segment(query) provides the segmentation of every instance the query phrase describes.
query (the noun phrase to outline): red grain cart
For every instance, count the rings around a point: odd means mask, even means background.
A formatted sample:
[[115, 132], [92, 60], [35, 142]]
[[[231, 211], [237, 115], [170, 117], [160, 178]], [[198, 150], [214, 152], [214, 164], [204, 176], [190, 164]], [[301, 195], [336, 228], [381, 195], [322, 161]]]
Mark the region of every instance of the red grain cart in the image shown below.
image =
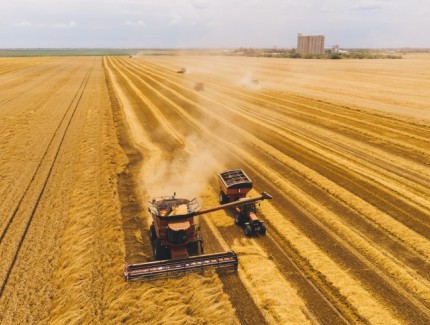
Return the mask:
[[[218, 175], [219, 186], [220, 186], [219, 200], [221, 204], [232, 202], [238, 202], [239, 204], [233, 207], [233, 212], [236, 224], [242, 227], [246, 236], [251, 236], [257, 234], [265, 235], [266, 231], [266, 227], [263, 221], [259, 220], [257, 216], [257, 211], [255, 202], [249, 202], [245, 199], [248, 192], [252, 189], [253, 183], [243, 170], [239, 169], [229, 170], [223, 172]], [[263, 199], [273, 199], [270, 195], [264, 192], [262, 194]]]

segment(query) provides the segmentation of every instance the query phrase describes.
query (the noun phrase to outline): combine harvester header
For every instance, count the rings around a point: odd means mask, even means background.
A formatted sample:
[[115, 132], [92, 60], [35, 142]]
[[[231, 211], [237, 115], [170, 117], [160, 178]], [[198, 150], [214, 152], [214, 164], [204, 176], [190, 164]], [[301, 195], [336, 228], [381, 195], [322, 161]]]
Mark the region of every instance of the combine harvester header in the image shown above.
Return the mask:
[[147, 280], [179, 276], [189, 272], [200, 272], [211, 267], [218, 271], [237, 271], [238, 265], [238, 257], [234, 251], [204, 255], [203, 242], [199, 235], [200, 226], [196, 222], [195, 217], [219, 210], [236, 206], [240, 204], [249, 203], [272, 198], [269, 194], [263, 192], [261, 196], [229, 203], [206, 209], [200, 210], [196, 199], [191, 200], [175, 198], [175, 195], [155, 198], [151, 201], [148, 209], [153, 221], [150, 227], [150, 236], [153, 246], [154, 254], [156, 261], [126, 265], [124, 272], [126, 281]]

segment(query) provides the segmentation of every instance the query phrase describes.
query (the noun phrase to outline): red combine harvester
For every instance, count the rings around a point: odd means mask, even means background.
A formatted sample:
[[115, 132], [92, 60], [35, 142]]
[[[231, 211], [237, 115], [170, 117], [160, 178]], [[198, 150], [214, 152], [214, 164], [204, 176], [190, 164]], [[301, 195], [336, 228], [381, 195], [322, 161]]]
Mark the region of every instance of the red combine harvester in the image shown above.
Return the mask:
[[150, 227], [150, 236], [153, 246], [156, 261], [126, 265], [124, 275], [127, 281], [144, 280], [177, 276], [189, 272], [198, 272], [212, 267], [218, 271], [237, 271], [238, 263], [238, 257], [234, 251], [213, 254], [199, 255], [203, 253], [203, 241], [199, 234], [200, 227], [195, 217], [215, 211], [232, 207], [241, 204], [249, 203], [272, 198], [264, 191], [261, 196], [240, 201], [233, 202], [210, 208], [201, 210], [196, 199], [191, 200], [176, 198], [176, 195], [154, 198], [149, 204], [149, 211], [153, 221]]
[[[264, 235], [266, 232], [266, 228], [264, 222], [258, 219], [256, 212], [256, 208], [255, 201], [249, 201], [246, 197], [247, 193], [252, 189], [253, 183], [242, 169], [237, 169], [235, 170], [228, 170], [223, 172], [218, 175], [218, 179], [220, 188], [219, 200], [221, 204], [232, 202], [236, 202], [238, 204], [233, 207], [233, 211], [236, 224], [244, 228], [244, 232], [246, 236], [251, 236], [254, 234], [259, 234]], [[265, 199], [272, 199], [272, 197], [266, 194]]]

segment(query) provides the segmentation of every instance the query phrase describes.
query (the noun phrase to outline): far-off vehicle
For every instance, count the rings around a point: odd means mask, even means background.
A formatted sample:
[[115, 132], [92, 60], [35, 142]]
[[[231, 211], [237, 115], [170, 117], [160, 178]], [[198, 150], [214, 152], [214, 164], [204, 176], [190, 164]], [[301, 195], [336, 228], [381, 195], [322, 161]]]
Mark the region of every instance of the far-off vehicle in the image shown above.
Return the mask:
[[259, 85], [259, 80], [257, 78], [253, 77], [252, 77], [250, 81], [255, 85]]
[[184, 74], [186, 73], [186, 68], [184, 67], [180, 68], [182, 69], [177, 70], [177, 73]]
[[[257, 216], [257, 211], [255, 202], [249, 202], [246, 198], [247, 193], [252, 189], [253, 183], [242, 169], [237, 169], [235, 170], [228, 170], [218, 174], [218, 179], [220, 188], [219, 201], [222, 204], [238, 201], [238, 205], [233, 207], [233, 211], [235, 223], [243, 228], [246, 236], [250, 236], [258, 234], [262, 235], [266, 235], [266, 227], [263, 220], [262, 222]], [[270, 195], [264, 192], [263, 193], [264, 199], [273, 199]]]
[[197, 82], [196, 84], [195, 82], [194, 89], [194, 90], [199, 91], [204, 91], [204, 83], [202, 82]]

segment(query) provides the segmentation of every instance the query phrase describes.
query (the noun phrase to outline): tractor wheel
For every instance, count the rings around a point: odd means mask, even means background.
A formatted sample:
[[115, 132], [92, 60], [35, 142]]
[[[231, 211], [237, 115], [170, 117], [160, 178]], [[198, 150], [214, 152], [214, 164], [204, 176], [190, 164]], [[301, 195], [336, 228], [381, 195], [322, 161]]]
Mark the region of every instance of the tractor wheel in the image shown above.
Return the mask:
[[253, 231], [252, 230], [251, 226], [248, 224], [246, 225], [245, 226], [244, 231], [245, 235], [249, 237], [252, 236]]
[[235, 223], [238, 225], [242, 225], [241, 218], [241, 216], [239, 212], [235, 211], [234, 214]]
[[260, 230], [259, 229], [259, 234], [264, 235], [266, 234], [266, 227], [264, 223], [261, 223]]
[[159, 260], [164, 260], [168, 259], [168, 248], [164, 247], [161, 244], [161, 242], [157, 237], [154, 241], [154, 254], [156, 259]]
[[155, 228], [153, 224], [151, 224], [150, 229], [150, 237], [151, 241], [153, 241], [157, 238]]
[[191, 256], [198, 255], [199, 245], [198, 246], [198, 241], [194, 242], [193, 242], [189, 244], [188, 245], [188, 254]]

